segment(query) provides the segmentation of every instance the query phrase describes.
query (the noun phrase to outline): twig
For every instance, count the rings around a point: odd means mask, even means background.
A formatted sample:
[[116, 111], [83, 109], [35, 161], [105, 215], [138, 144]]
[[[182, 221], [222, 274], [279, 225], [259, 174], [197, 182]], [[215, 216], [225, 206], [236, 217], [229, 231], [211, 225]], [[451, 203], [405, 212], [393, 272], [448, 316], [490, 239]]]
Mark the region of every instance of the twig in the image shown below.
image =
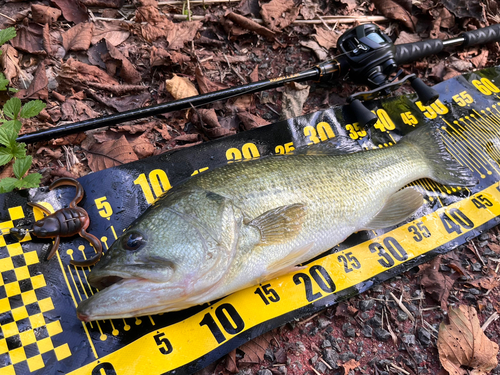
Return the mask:
[[411, 312], [407, 309], [405, 305], [391, 292], [390, 293], [391, 296], [401, 309], [404, 313], [405, 312], [412, 322], [415, 322], [415, 319]]
[[313, 371], [316, 375], [323, 375], [311, 366], [309, 366]]
[[304, 320], [297, 323], [299, 325], [305, 324], [307, 322], [313, 319], [321, 313], [322, 312], [319, 312], [315, 314]]
[[404, 374], [409, 375], [411, 374], [402, 368], [398, 366], [393, 363], [391, 363], [392, 368], [393, 367]]
[[[431, 324], [424, 320], [425, 321], [423, 321], [428, 328], [437, 333], [439, 333], [439, 331], [434, 328]], [[437, 338], [437, 336], [435, 336], [432, 332], [428, 331], [434, 338]]]
[[16, 20], [2, 13], [0, 13], [0, 16], [2, 16], [14, 22], [16, 22]]
[[333, 369], [323, 358], [319, 357], [319, 360], [324, 363], [326, 367], [330, 370], [334, 370]]
[[496, 320], [500, 318], [500, 315], [496, 312], [495, 312], [488, 318], [482, 326], [481, 328], [484, 332], [490, 324]]
[[484, 261], [480, 255], [476, 247], [474, 242], [472, 240], [471, 242], [472, 244], [476, 255], [480, 261], [483, 265], [483, 266], [487, 266], [486, 265]]

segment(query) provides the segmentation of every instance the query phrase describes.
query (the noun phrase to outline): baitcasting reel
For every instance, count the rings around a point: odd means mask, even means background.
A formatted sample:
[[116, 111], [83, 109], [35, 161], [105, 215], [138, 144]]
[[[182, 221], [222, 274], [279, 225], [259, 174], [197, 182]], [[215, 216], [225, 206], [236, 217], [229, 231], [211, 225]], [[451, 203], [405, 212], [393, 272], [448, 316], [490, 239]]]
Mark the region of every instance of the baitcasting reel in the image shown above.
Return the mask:
[[364, 24], [347, 31], [338, 40], [338, 47], [342, 53], [339, 57], [341, 68], [345, 65], [348, 69], [347, 75], [352, 82], [362, 85], [367, 85], [374, 89], [370, 91], [360, 92], [350, 96], [347, 99], [361, 126], [372, 125], [377, 121], [377, 116], [365, 107], [361, 102], [387, 96], [408, 81], [416, 92], [421, 102], [425, 105], [429, 105], [438, 99], [439, 95], [435, 90], [427, 86], [423, 81], [412, 74], [401, 79], [402, 70], [397, 71], [398, 67], [395, 56], [396, 48], [391, 39], [374, 24]]

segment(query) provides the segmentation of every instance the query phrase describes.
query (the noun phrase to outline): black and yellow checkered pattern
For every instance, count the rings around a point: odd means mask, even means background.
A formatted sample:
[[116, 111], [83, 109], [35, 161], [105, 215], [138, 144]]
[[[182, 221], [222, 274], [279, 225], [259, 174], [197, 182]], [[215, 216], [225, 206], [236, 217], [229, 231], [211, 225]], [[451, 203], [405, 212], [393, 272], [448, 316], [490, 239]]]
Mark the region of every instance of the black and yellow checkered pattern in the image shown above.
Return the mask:
[[[68, 343], [54, 347], [52, 337], [62, 332], [62, 327], [59, 320], [47, 322], [44, 317], [44, 313], [54, 309], [52, 298], [43, 290], [46, 286], [45, 277], [36, 268], [39, 258], [36, 251], [30, 251], [24, 252], [21, 243], [31, 240], [29, 235], [19, 242], [12, 242], [11, 236], [0, 236], [0, 375], [11, 375], [28, 373], [41, 369], [45, 366], [44, 358], [53, 360], [54, 354], [58, 361], [70, 356], [71, 352]], [[13, 228], [17, 220], [25, 218], [22, 206], [9, 208], [10, 221], [0, 223], [0, 228]]]

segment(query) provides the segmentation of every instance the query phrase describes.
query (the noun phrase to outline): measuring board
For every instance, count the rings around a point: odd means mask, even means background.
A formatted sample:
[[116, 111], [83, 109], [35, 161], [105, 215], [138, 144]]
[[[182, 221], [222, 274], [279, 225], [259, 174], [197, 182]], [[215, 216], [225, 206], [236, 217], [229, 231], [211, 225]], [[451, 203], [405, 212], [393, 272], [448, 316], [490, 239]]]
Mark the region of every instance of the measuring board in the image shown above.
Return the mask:
[[[440, 124], [445, 145], [459, 163], [471, 169], [479, 182], [474, 188], [450, 188], [426, 179], [409, 184], [425, 195], [425, 204], [413, 217], [400, 225], [382, 230], [359, 232], [299, 271], [241, 291], [215, 302], [177, 312], [150, 316], [83, 323], [77, 319], [75, 311], [78, 303], [96, 292], [85, 280], [91, 268], [70, 266], [70, 259], [82, 260], [94, 255], [92, 246], [79, 237], [62, 239], [58, 253], [49, 261], [45, 260], [52, 241], [26, 237], [20, 242], [8, 235], [0, 236], [0, 375], [63, 373], [75, 375], [149, 374], [187, 374], [199, 370], [252, 338], [294, 319], [316, 312], [426, 261], [436, 255], [450, 250], [500, 222], [500, 67], [486, 69], [449, 80], [435, 86], [441, 98], [431, 106], [424, 106], [413, 96], [404, 96], [369, 103], [380, 120], [371, 129], [364, 129], [355, 123], [348, 107], [333, 108], [174, 152], [153, 157], [88, 175], [80, 179], [86, 194], [80, 205], [88, 211], [92, 221], [87, 231], [100, 239], [107, 250], [119, 234], [165, 191], [189, 177], [228, 163], [270, 154], [286, 154], [301, 146], [348, 137], [358, 142], [365, 150], [392, 146], [404, 135], [429, 123]], [[62, 187], [49, 191], [45, 187], [0, 195], [0, 228], [26, 226], [43, 217], [39, 209], [26, 205], [28, 201], [38, 202], [52, 211], [67, 206], [76, 193], [74, 187]]]

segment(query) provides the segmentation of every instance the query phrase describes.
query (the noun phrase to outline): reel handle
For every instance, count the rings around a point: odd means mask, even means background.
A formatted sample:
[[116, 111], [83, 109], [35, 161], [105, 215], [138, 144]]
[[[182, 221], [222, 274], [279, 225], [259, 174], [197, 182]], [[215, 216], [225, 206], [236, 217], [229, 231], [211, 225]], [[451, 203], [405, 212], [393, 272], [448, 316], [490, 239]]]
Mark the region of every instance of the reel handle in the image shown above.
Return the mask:
[[450, 39], [443, 41], [439, 39], [430, 39], [419, 42], [396, 45], [395, 56], [395, 60], [397, 64], [402, 64], [421, 59], [421, 58], [441, 52], [444, 47], [454, 45], [461, 45], [465, 47], [490, 43], [496, 41], [500, 41], [500, 23], [487, 27], [463, 33], [459, 37]]

